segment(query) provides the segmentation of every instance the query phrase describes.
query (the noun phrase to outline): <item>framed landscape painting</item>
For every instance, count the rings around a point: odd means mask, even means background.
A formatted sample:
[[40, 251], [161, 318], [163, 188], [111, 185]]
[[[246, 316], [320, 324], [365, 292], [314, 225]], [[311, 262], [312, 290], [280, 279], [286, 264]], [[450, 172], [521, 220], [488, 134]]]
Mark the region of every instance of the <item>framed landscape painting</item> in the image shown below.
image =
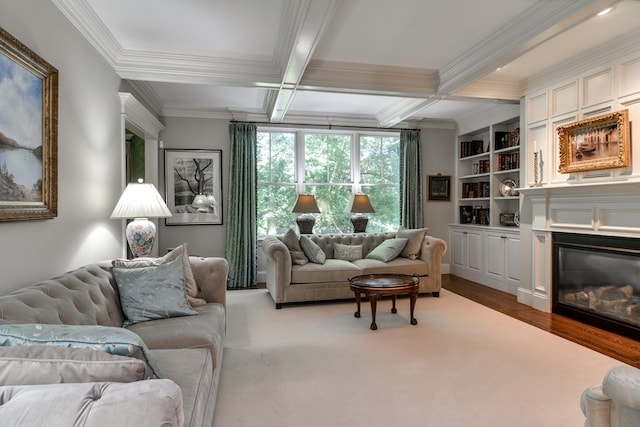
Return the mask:
[[631, 153], [630, 130], [627, 109], [620, 111], [597, 116], [558, 127], [560, 154], [559, 173], [569, 173], [629, 167], [631, 163]]
[[57, 134], [58, 94], [58, 71], [6, 31], [0, 27], [0, 221], [47, 219], [57, 216]]
[[222, 150], [182, 150], [166, 149], [165, 154], [165, 179], [166, 203], [173, 216], [165, 219], [166, 225], [222, 225]]

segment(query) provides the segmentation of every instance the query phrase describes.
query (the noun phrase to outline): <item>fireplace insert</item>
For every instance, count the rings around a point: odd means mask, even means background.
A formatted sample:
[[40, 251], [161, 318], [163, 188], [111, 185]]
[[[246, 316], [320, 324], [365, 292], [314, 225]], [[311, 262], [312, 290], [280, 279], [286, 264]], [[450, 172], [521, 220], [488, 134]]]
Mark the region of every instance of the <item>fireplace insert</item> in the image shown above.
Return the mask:
[[638, 340], [640, 340], [640, 239], [609, 236], [563, 233], [553, 233], [553, 290], [552, 311], [591, 325]]

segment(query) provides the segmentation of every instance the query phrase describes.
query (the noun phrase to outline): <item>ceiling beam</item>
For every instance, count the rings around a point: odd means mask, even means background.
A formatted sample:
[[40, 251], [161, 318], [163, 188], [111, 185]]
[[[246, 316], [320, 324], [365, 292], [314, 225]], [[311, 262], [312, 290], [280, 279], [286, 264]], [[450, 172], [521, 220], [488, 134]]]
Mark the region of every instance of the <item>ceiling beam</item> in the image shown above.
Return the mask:
[[279, 54], [278, 62], [283, 64], [282, 77], [279, 88], [265, 98], [265, 111], [270, 122], [281, 122], [286, 114], [299, 84], [315, 50], [329, 25], [334, 15], [340, 0], [308, 0], [300, 1], [290, 0], [285, 10], [282, 23], [292, 23], [281, 36], [281, 47], [288, 45], [288, 49], [282, 49]]

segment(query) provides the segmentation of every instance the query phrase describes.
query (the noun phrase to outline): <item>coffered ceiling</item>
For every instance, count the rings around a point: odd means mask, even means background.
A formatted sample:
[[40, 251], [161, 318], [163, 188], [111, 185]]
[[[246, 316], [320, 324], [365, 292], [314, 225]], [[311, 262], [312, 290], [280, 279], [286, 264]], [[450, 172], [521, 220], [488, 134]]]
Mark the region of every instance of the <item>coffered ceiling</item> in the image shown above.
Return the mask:
[[[637, 32], [640, 2], [634, 0], [184, 0], [52, 0], [124, 80], [128, 80], [160, 116], [230, 118], [271, 122], [336, 124], [357, 123], [385, 127], [449, 122], [485, 109], [493, 103], [518, 103], [529, 80], [543, 72], [617, 38]], [[596, 14], [607, 7], [614, 7], [609, 14], [597, 18]]]

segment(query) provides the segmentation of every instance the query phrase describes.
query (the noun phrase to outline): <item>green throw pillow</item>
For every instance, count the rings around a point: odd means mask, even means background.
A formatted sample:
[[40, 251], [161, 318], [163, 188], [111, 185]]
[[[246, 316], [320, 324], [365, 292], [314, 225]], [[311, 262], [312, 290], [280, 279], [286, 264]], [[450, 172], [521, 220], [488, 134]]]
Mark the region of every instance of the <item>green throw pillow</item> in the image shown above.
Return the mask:
[[155, 366], [155, 363], [142, 339], [135, 333], [125, 328], [94, 325], [36, 324], [6, 324], [0, 326], [0, 347], [5, 346], [54, 346], [70, 348], [81, 348], [99, 350], [115, 355], [131, 357], [142, 360], [148, 367], [146, 378], [161, 378], [160, 373]]
[[374, 259], [386, 262], [390, 261], [396, 258], [402, 251], [405, 247], [407, 243], [408, 239], [406, 238], [395, 238], [393, 239], [388, 239], [384, 241], [369, 253], [366, 258], [370, 259]]
[[122, 309], [126, 317], [124, 326], [150, 320], [189, 315], [195, 315], [200, 314], [190, 306], [187, 299], [186, 289], [184, 283], [184, 270], [182, 257], [178, 257], [174, 260], [163, 264], [136, 268], [125, 268], [113, 267], [113, 274], [119, 289]]
[[314, 242], [308, 237], [303, 234], [300, 238], [300, 245], [306, 256], [312, 263], [320, 264], [324, 264], [326, 260], [326, 255], [322, 249]]

